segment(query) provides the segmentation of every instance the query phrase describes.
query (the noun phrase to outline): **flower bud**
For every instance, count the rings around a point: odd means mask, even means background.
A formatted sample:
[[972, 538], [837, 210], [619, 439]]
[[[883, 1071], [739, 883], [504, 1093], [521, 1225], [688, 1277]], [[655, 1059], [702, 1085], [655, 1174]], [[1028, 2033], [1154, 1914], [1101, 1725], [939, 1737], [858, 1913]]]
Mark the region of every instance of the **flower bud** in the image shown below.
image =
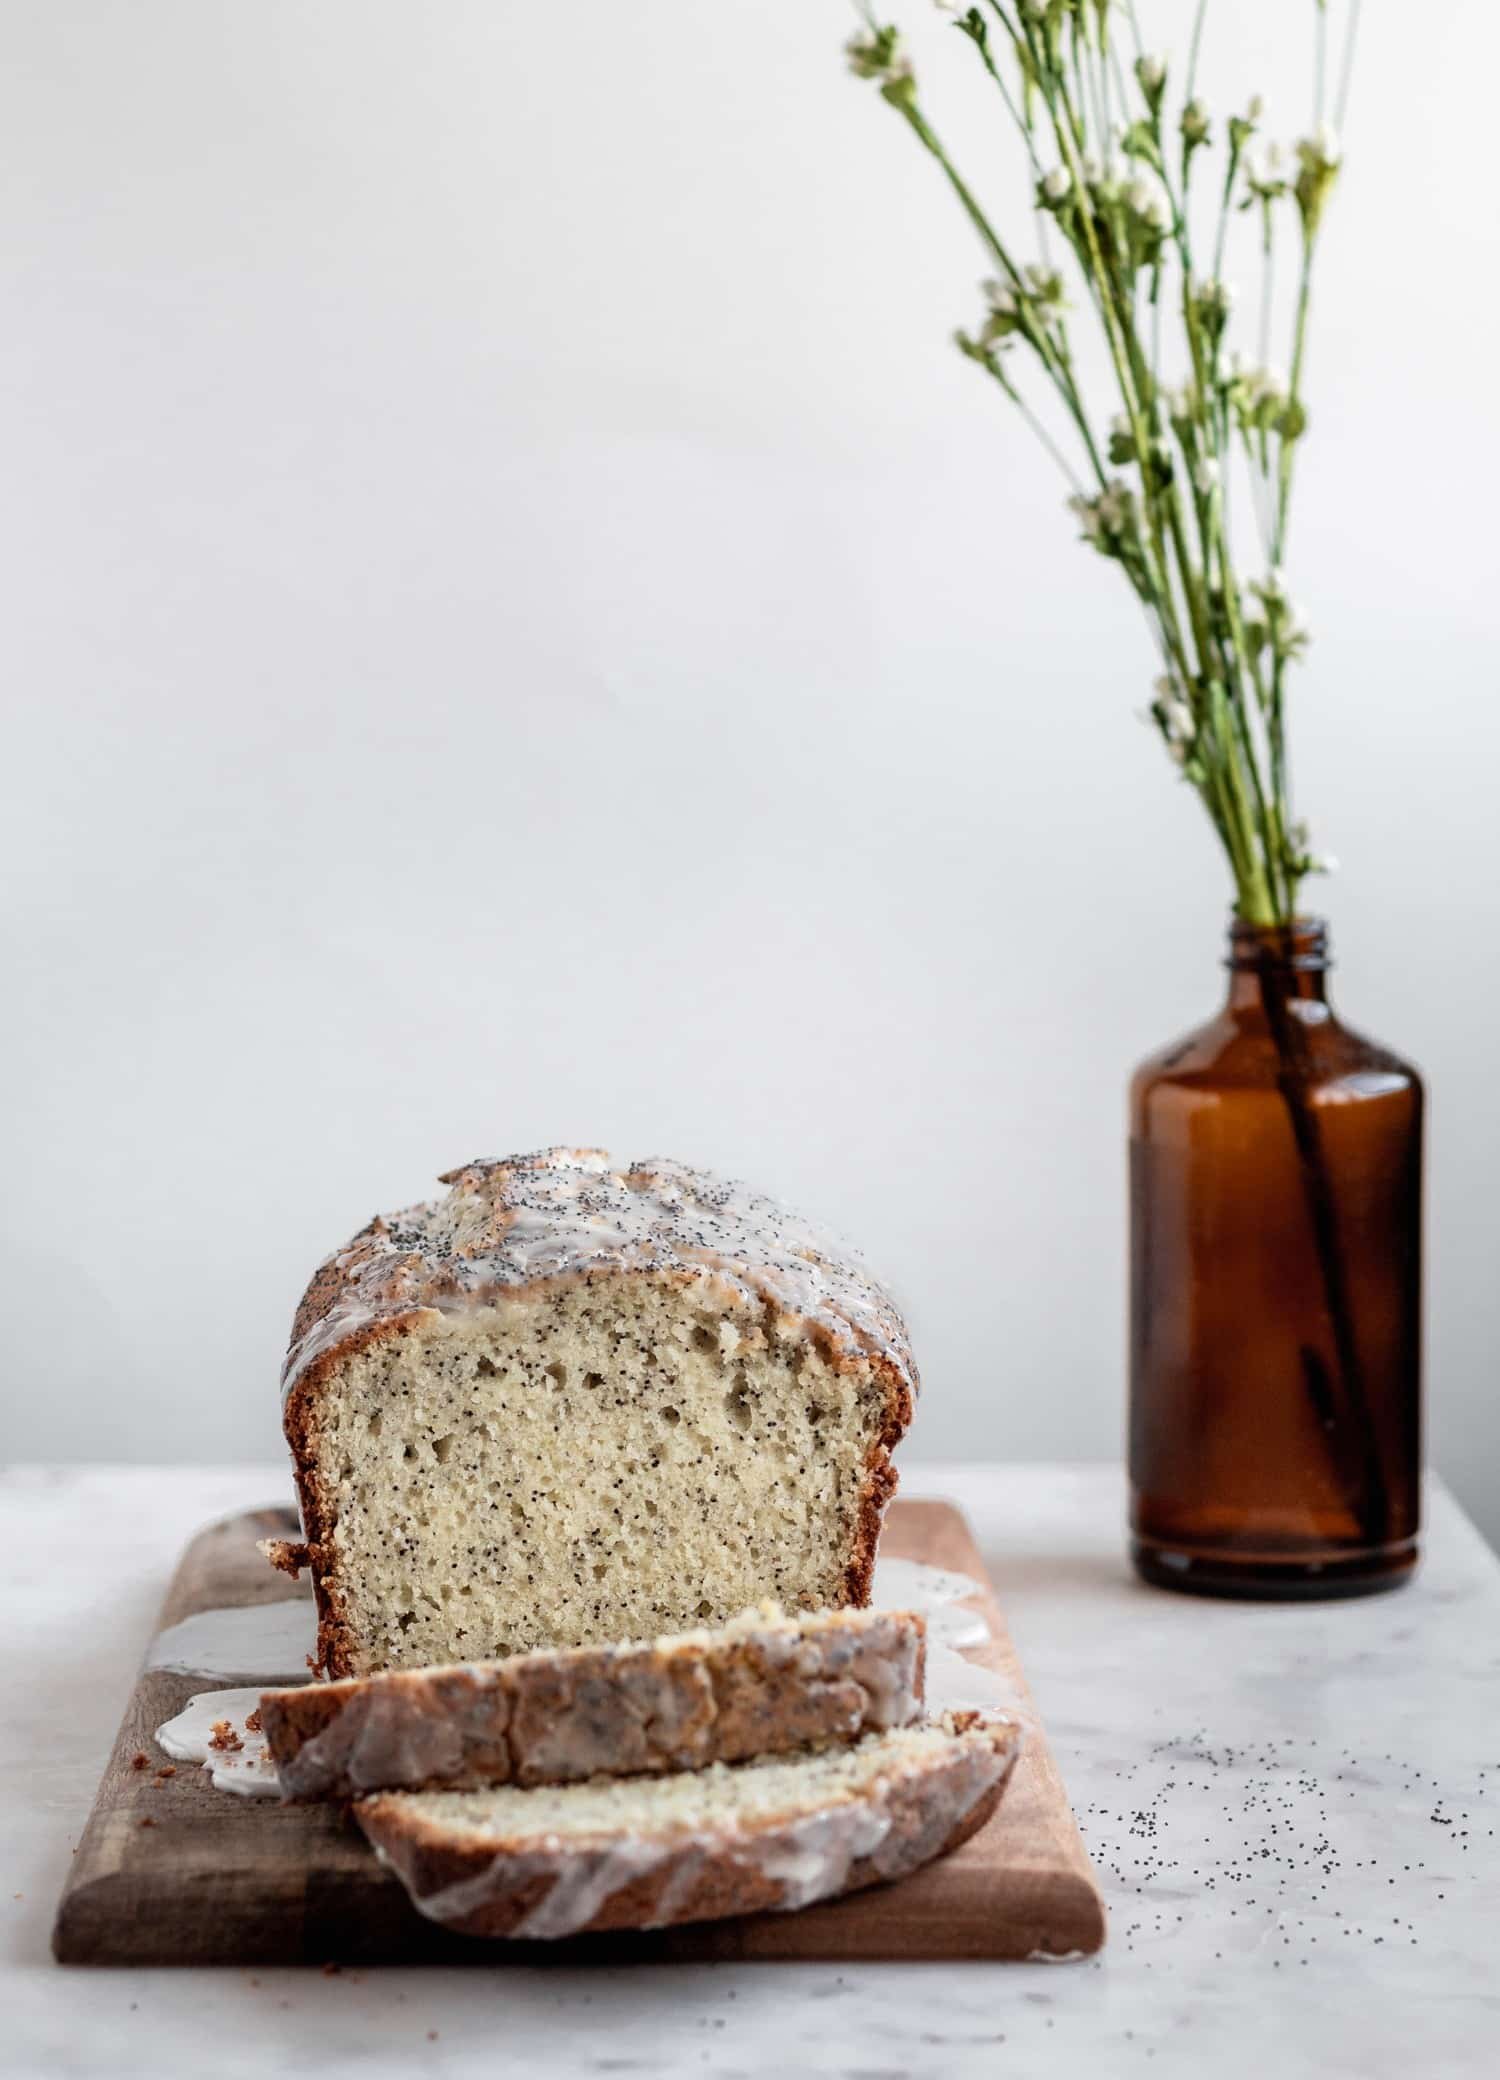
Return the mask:
[[1179, 126], [1182, 137], [1189, 150], [1207, 144], [1210, 134], [1210, 118], [1208, 110], [1202, 101], [1196, 98], [1184, 106]]
[[1309, 236], [1316, 231], [1325, 205], [1342, 163], [1342, 155], [1336, 134], [1330, 125], [1322, 122], [1311, 135], [1298, 141], [1296, 147], [1299, 168], [1294, 190], [1305, 228]]
[[1138, 81], [1148, 100], [1154, 103], [1160, 96], [1165, 85], [1167, 74], [1167, 62], [1165, 56], [1158, 54], [1144, 54], [1136, 60], [1134, 69]]
[[885, 92], [914, 84], [913, 68], [897, 31], [892, 26], [858, 31], [843, 46], [850, 70], [858, 77], [876, 82]]
[[1068, 199], [1072, 192], [1072, 176], [1065, 167], [1056, 166], [1044, 175], [1038, 186], [1038, 200], [1043, 207], [1056, 210]]

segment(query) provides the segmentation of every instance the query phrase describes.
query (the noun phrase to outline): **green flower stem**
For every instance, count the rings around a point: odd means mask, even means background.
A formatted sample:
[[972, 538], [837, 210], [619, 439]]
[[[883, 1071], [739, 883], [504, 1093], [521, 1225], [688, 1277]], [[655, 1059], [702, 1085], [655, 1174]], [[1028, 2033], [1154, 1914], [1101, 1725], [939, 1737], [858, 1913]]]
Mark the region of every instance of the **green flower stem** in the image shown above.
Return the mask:
[[1222, 279], [1223, 261], [1234, 184], [1240, 166], [1241, 148], [1238, 142], [1232, 139], [1226, 158], [1226, 171], [1221, 197], [1214, 252], [1214, 276]]
[[[1243, 468], [1264, 556], [1278, 582], [1287, 539], [1296, 445], [1307, 423], [1302, 403], [1313, 256], [1322, 212], [1338, 171], [1337, 153], [1319, 134], [1299, 141], [1296, 181], [1268, 180], [1248, 195], [1261, 214], [1260, 367], [1269, 363], [1280, 206], [1294, 196], [1302, 232], [1288, 395], [1282, 399], [1260, 379], [1226, 372], [1230, 311], [1221, 286], [1232, 211], [1245, 174], [1245, 147], [1259, 112], [1229, 121], [1220, 137], [1193, 104], [1208, 0], [1196, 0], [1182, 102], [1146, 57], [1133, 0], [1122, 0], [1129, 31], [1110, 20], [1110, 0], [1053, 0], [1044, 8], [984, 0], [957, 17], [1022, 140], [1036, 188], [1044, 272], [1020, 267], [925, 116], [899, 35], [860, 0], [866, 30], [849, 45], [852, 69], [873, 80], [941, 169], [1004, 283], [983, 332], [958, 344], [990, 374], [1067, 476], [1093, 549], [1116, 563], [1142, 604], [1166, 673], [1151, 712], [1178, 765], [1198, 793], [1231, 867], [1240, 915], [1261, 925], [1289, 922], [1308, 861], [1306, 834], [1291, 822], [1286, 749], [1286, 662], [1302, 648], [1282, 593], [1256, 585], [1265, 610], [1249, 613], [1234, 563], [1233, 481]], [[1120, 408], [1106, 442], [1094, 437], [1052, 255], [1054, 236], [1076, 264], [1103, 339]], [[1059, 442], [1023, 395], [1004, 351], [1017, 339], [1033, 352], [1082, 448], [1077, 471], [1070, 432]], [[1177, 307], [1189, 384], [1181, 401], [1163, 399], [1163, 331]], [[1213, 266], [1199, 282], [1191, 220], [1193, 181], [1215, 166], [1203, 248]], [[1352, 0], [1337, 103], [1341, 119], [1359, 3]], [[1330, 81], [1320, 0], [1319, 106]], [[1181, 275], [1179, 300], [1163, 279], [1175, 264]], [[1128, 73], [1120, 54], [1133, 39], [1135, 70]], [[1112, 482], [1105, 463], [1130, 470], [1124, 483]], [[1043, 172], [1054, 145], [1063, 173]]]
[[1012, 382], [996, 356], [979, 355], [982, 364], [1015, 406], [1065, 476], [1076, 494], [1082, 495], [1083, 487], [1067, 458], [1049, 431]]
[[1263, 366], [1269, 364], [1271, 351], [1271, 333], [1274, 299], [1274, 217], [1270, 199], [1261, 201], [1262, 229], [1261, 253], [1262, 261], [1262, 291], [1260, 328], [1258, 344], [1260, 361]]
[[[1066, 76], [1048, 60], [1052, 52], [1032, 34], [1027, 23], [1028, 44], [1057, 142], [1078, 199], [1074, 212], [1087, 251], [1085, 274], [1101, 317], [1132, 435], [1157, 569], [1153, 574], [1165, 622], [1170, 621], [1174, 654], [1185, 664], [1184, 646], [1168, 577], [1170, 540], [1198, 654], [1198, 673], [1183, 669], [1184, 683], [1221, 687], [1216, 733], [1227, 738], [1223, 763], [1211, 771], [1221, 810], [1217, 822], [1230, 853], [1241, 911], [1256, 921], [1274, 921], [1276, 910], [1255, 840], [1269, 853], [1269, 827], [1254, 756], [1240, 757], [1236, 747], [1244, 735], [1242, 703], [1222, 687], [1203, 577], [1188, 546], [1184, 513], [1175, 483], [1162, 492], [1157, 485], [1149, 435], [1156, 422], [1156, 399], [1118, 276], [1102, 250], [1082, 166], [1087, 132], [1067, 92]], [[1212, 387], [1186, 294], [1184, 309], [1194, 341], [1195, 365], [1205, 396]], [[1188, 268], [1191, 264], [1183, 215], [1175, 211]], [[1149, 420], [1141, 399], [1149, 399]]]
[[[1300, 405], [1302, 379], [1305, 359], [1307, 322], [1310, 305], [1312, 260], [1316, 233], [1304, 231], [1294, 331], [1294, 345], [1289, 381], [1289, 395], [1292, 406]], [[1278, 488], [1275, 525], [1272, 542], [1272, 567], [1280, 568], [1284, 558], [1296, 442], [1283, 436], [1278, 439]]]
[[[893, 102], [930, 154], [936, 159], [987, 248], [1023, 301], [1028, 297], [1024, 277], [910, 94], [903, 94]], [[1027, 335], [1058, 389], [1082, 439], [1099, 485], [1108, 482], [1103, 463], [1069, 364], [1059, 362], [1056, 349], [1048, 338], [1045, 324], [1037, 324]]]
[[[1269, 800], [1262, 780], [1261, 763], [1251, 737], [1249, 718], [1244, 698], [1238, 696], [1231, 705], [1242, 758], [1251, 782], [1271, 903], [1270, 914], [1252, 921], [1274, 924], [1279, 914], [1289, 914], [1283, 833], [1273, 804], [1282, 797], [1273, 780]], [[1221, 590], [1231, 649], [1242, 682], [1253, 686], [1263, 713], [1268, 698], [1244, 628], [1237, 587], [1229, 560], [1221, 495], [1216, 489], [1203, 501], [1206, 509], [1199, 523], [1217, 546]]]

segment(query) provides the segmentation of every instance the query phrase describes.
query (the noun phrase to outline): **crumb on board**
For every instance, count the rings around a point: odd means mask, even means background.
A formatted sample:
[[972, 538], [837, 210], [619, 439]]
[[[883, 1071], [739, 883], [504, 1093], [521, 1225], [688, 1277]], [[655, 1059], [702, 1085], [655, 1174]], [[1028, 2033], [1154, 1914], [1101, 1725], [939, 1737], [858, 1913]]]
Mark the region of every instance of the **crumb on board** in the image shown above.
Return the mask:
[[260, 1708], [256, 1707], [247, 1716], [244, 1723], [246, 1733], [260, 1734], [263, 1730]]
[[221, 1752], [230, 1752], [242, 1749], [243, 1742], [240, 1736], [234, 1731], [230, 1721], [226, 1717], [212, 1722], [208, 1747]]
[[139, 1819], [138, 1826], [142, 1829], [153, 1828], [158, 1824], [154, 1816], [146, 1815]]
[[161, 1767], [155, 1772], [155, 1780], [159, 1783], [172, 1778], [176, 1775], [176, 1765], [169, 1764]]
[[130, 1767], [137, 1771], [144, 1771], [149, 1765], [148, 1758], [144, 1752], [138, 1751], [131, 1759]]

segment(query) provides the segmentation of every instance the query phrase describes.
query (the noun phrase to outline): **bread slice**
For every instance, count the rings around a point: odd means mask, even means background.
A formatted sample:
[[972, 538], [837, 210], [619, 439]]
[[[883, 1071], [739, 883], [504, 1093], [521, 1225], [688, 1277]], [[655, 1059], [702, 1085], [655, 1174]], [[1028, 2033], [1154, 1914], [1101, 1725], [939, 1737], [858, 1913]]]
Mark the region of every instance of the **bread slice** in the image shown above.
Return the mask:
[[491, 1937], [549, 1938], [801, 1907], [904, 1875], [954, 1848], [981, 1826], [998, 1804], [1021, 1744], [1017, 1723], [966, 1713], [923, 1726], [867, 1736], [853, 1748], [706, 1769], [653, 1780], [596, 1780], [552, 1789], [495, 1788], [476, 1792], [385, 1793], [360, 1801], [353, 1810], [380, 1857], [397, 1872], [422, 1914], [458, 1932]]
[[923, 1692], [925, 1622], [914, 1614], [840, 1610], [789, 1620], [769, 1603], [715, 1632], [700, 1631], [645, 1643], [538, 1652], [503, 1661], [386, 1674], [266, 1692], [260, 1703], [261, 1721], [284, 1794], [296, 1800], [349, 1798], [378, 1789], [465, 1788], [488, 1784], [562, 1784], [599, 1775], [661, 1774], [856, 1739], [906, 1724], [919, 1714]]
[[278, 1564], [310, 1563], [319, 1608], [319, 1665], [335, 1678], [720, 1624], [767, 1595], [792, 1611], [865, 1603], [883, 1508], [895, 1484], [889, 1453], [910, 1420], [917, 1378], [900, 1314], [852, 1253], [746, 1188], [667, 1161], [618, 1165], [600, 1151], [554, 1149], [450, 1172], [448, 1197], [378, 1220], [322, 1266], [299, 1307], [285, 1373], [284, 1424], [295, 1462], [306, 1544], [277, 1550]]

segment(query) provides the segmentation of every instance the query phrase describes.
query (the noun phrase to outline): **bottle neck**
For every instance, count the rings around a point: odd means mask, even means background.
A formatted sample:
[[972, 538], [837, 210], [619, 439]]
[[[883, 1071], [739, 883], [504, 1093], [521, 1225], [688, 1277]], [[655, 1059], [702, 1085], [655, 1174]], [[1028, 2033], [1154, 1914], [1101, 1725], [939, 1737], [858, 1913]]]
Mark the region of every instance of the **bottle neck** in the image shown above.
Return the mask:
[[1234, 916], [1230, 925], [1226, 966], [1229, 971], [1229, 1008], [1250, 1010], [1262, 1007], [1268, 985], [1283, 1000], [1327, 1001], [1327, 977], [1332, 965], [1326, 922], [1316, 918], [1300, 918], [1285, 926], [1257, 926]]

